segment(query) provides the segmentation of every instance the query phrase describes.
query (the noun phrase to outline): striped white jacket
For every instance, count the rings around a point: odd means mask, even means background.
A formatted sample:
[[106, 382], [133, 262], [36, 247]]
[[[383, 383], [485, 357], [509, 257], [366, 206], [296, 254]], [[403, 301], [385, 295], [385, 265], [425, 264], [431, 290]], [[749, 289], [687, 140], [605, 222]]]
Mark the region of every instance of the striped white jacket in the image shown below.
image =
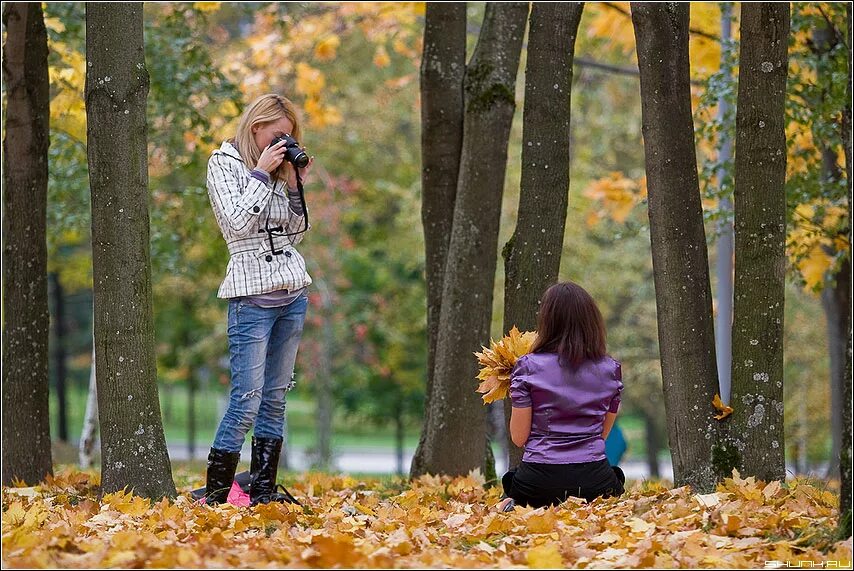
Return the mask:
[[[219, 227], [227, 245], [230, 255], [225, 277], [218, 291], [218, 298], [230, 298], [254, 295], [285, 289], [293, 291], [307, 286], [312, 283], [303, 258], [294, 246], [302, 240], [304, 233], [287, 236], [277, 234], [297, 232], [305, 227], [305, 216], [297, 214], [290, 209], [284, 183], [279, 183], [281, 188], [266, 184], [251, 175], [250, 170], [243, 162], [236, 148], [227, 141], [212, 153], [208, 163], [207, 184], [208, 195]], [[271, 250], [270, 235], [264, 229], [282, 226], [283, 231], [273, 234], [273, 247]], [[273, 250], [282, 252], [275, 255]]]

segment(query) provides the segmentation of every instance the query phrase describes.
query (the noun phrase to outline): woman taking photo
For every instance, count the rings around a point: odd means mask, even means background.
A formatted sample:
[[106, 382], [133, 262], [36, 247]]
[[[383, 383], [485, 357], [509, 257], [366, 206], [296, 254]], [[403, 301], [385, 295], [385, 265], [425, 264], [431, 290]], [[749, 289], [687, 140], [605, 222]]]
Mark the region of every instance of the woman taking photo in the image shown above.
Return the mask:
[[538, 314], [537, 337], [529, 353], [518, 359], [511, 374], [510, 394], [512, 405], [510, 429], [512, 441], [525, 450], [520, 467], [504, 475], [503, 483], [506, 499], [499, 504], [499, 510], [508, 511], [516, 504], [538, 507], [562, 503], [569, 495], [590, 500], [596, 497], [623, 494], [625, 478], [621, 469], [610, 465], [605, 454], [605, 441], [616, 419], [623, 387], [620, 363], [607, 355], [603, 318], [593, 298], [580, 286], [571, 281], [552, 285], [543, 296]]
[[294, 247], [310, 227], [298, 185], [308, 174], [313, 158], [298, 173], [290, 162], [301, 149], [292, 145], [289, 153], [283, 135], [300, 141], [300, 127], [294, 104], [280, 95], [268, 94], [257, 98], [242, 114], [234, 138], [224, 142], [212, 155], [208, 163], [207, 186], [210, 202], [231, 256], [217, 297], [228, 299], [228, 339], [230, 358], [231, 386], [228, 408], [219, 426], [208, 458], [206, 484], [206, 502], [212, 505], [226, 501], [235, 473], [246, 434], [253, 428], [249, 494], [252, 505], [274, 501], [295, 501], [285, 488], [279, 493], [276, 487], [277, 468], [284, 435], [286, 392], [293, 387], [293, 372], [308, 303], [306, 289], [312, 282], [301, 255]]

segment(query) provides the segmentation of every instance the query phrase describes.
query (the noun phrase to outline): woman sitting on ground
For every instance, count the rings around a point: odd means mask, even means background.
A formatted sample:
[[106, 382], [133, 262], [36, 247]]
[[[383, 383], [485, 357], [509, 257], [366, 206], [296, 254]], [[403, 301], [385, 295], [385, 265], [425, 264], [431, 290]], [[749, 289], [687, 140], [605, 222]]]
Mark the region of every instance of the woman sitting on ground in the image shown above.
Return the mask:
[[605, 329], [602, 316], [594, 300], [583, 288], [571, 281], [551, 286], [543, 296], [538, 316], [537, 336], [530, 353], [520, 358], [512, 370], [510, 392], [512, 404], [510, 427], [512, 442], [525, 449], [521, 465], [505, 474], [502, 481], [506, 497], [499, 505], [499, 510], [508, 511], [516, 504], [538, 507], [559, 504], [570, 496], [591, 500], [597, 497], [619, 495], [624, 492], [625, 476], [620, 468], [610, 466], [605, 454], [605, 440], [616, 419], [622, 388], [620, 363], [606, 354]]

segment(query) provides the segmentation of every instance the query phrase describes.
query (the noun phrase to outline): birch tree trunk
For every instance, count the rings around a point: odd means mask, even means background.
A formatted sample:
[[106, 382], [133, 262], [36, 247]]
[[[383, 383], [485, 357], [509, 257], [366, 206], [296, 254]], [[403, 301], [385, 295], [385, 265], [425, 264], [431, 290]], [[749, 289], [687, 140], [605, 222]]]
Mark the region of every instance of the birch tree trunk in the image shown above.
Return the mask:
[[[514, 233], [503, 249], [505, 268], [504, 316], [503, 333], [508, 332], [514, 325], [522, 331], [535, 330], [540, 298], [548, 287], [558, 281], [568, 202], [570, 150], [570, 109], [572, 74], [575, 40], [583, 6], [580, 2], [545, 3], [534, 2], [530, 17], [528, 39], [525, 98], [523, 120], [522, 174], [517, 222]], [[521, 460], [522, 449], [515, 446], [509, 436], [511, 405], [509, 397], [504, 403], [509, 468], [517, 466]]]
[[453, 222], [445, 270], [432, 391], [422, 436], [411, 470], [413, 477], [425, 473], [460, 475], [478, 467], [486, 473], [494, 470], [494, 466], [487, 468], [486, 409], [475, 389], [477, 363], [472, 354], [489, 340], [500, 212], [506, 167], [508, 137], [515, 106], [515, 84], [528, 7], [528, 3], [488, 3], [479, 39], [465, 77], [465, 106], [464, 135]]
[[48, 353], [50, 320], [48, 308], [46, 223], [49, 129], [49, 92], [47, 35], [40, 3], [4, 3], [2, 16], [6, 34], [3, 52], [3, 80], [7, 89], [3, 176], [3, 305], [2, 452], [2, 483], [10, 486], [15, 479], [34, 485], [52, 472], [49, 407]]
[[716, 479], [712, 462], [711, 444], [717, 433], [711, 403], [718, 389], [708, 258], [698, 178], [691, 104], [688, 47], [689, 4], [685, 3], [631, 3], [632, 18], [636, 36], [642, 100], [642, 125], [648, 186], [650, 229], [664, 398], [676, 486], [688, 484], [701, 491], [713, 490]]
[[86, 39], [87, 73], [86, 80], [87, 144], [91, 190], [94, 299], [94, 328], [100, 425], [102, 441], [102, 488], [105, 493], [129, 488], [139, 495], [151, 498], [176, 495], [162, 424], [157, 388], [150, 265], [148, 196], [146, 103], [149, 81], [144, 59], [143, 4], [86, 3]]
[[95, 349], [93, 336], [92, 362], [90, 373], [88, 394], [80, 440], [78, 449], [79, 463], [82, 468], [88, 468], [92, 466], [95, 452], [98, 432], [98, 416]]

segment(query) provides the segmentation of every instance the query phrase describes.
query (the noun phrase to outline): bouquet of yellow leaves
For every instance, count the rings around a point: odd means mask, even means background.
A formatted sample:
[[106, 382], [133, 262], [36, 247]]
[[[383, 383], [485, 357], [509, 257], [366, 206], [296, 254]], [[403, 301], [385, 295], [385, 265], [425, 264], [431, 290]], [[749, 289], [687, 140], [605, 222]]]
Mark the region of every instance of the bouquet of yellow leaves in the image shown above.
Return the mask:
[[510, 374], [518, 358], [529, 353], [537, 332], [532, 331], [521, 333], [514, 325], [509, 334], [497, 342], [491, 340], [491, 348], [482, 347], [484, 351], [475, 353], [481, 368], [477, 378], [482, 381], [476, 390], [483, 395], [483, 400], [485, 404], [506, 398], [509, 392], [510, 382]]

